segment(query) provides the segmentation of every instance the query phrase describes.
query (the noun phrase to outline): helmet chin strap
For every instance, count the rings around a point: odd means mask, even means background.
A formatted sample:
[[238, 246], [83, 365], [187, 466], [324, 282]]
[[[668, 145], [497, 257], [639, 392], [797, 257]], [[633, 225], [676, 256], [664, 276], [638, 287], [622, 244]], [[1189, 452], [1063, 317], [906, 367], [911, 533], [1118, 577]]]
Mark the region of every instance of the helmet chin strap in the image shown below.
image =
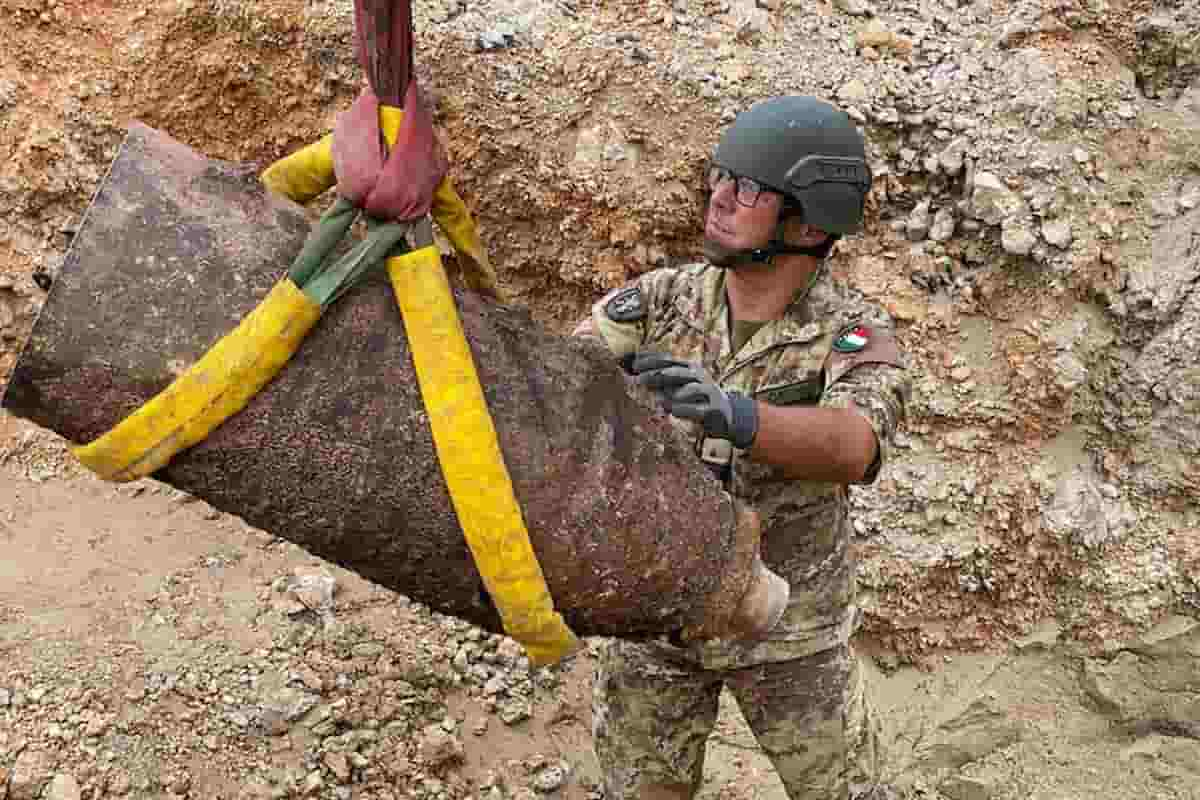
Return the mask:
[[787, 215], [782, 213], [774, 234], [765, 247], [752, 249], [731, 250], [706, 237], [704, 244], [705, 255], [709, 262], [721, 268], [736, 269], [773, 265], [776, 255], [804, 255], [812, 257], [820, 261], [827, 257], [840, 236], [835, 234], [827, 234], [825, 240], [816, 245], [804, 246], [791, 245], [784, 242], [784, 225]]

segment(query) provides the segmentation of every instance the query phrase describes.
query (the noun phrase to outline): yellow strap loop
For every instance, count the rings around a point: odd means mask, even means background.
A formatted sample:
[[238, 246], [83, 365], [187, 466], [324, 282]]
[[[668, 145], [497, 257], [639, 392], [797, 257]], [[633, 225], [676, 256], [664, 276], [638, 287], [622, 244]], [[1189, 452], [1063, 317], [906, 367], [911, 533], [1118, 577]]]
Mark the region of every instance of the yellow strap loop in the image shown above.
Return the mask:
[[388, 271], [402, 315], [442, 471], [460, 523], [484, 583], [500, 613], [506, 632], [525, 646], [532, 663], [542, 665], [555, 662], [579, 647], [579, 642], [553, 607], [553, 602], [528, 535], [445, 272], [436, 246], [429, 246], [388, 260]]
[[[497, 278], [470, 212], [447, 176], [439, 184], [434, 195], [431, 214], [459, 256], [463, 266], [463, 280], [468, 288], [504, 300]], [[300, 203], [307, 203], [336, 184], [332, 152], [333, 137], [331, 133], [320, 140], [273, 163], [262, 174], [260, 179], [268, 189]], [[380, 127], [389, 143], [395, 141], [404, 113], [402, 109], [380, 105]]]
[[255, 309], [242, 320], [236, 328], [213, 345], [203, 357], [175, 379], [170, 385], [95, 441], [71, 450], [78, 460], [102, 478], [119, 482], [130, 481], [149, 475], [169, 462], [175, 454], [203, 440], [212, 430], [241, 409], [286, 364], [320, 316], [322, 310], [288, 279], [281, 280]]

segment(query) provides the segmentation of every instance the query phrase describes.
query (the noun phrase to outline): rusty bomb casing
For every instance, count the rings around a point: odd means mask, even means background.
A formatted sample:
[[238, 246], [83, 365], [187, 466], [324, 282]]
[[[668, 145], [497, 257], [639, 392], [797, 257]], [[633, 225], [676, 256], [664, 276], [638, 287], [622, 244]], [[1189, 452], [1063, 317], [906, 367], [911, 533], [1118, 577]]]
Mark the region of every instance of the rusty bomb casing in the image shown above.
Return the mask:
[[[710, 634], [762, 629], [762, 612], [745, 610], [765, 589], [754, 514], [739, 511], [663, 415], [632, 390], [603, 348], [542, 331], [522, 310], [499, 306], [472, 294], [457, 295], [460, 313], [526, 525], [557, 608], [577, 633], [637, 637], [693, 627]], [[345, 568], [439, 610], [499, 632], [499, 620], [466, 546], [441, 474], [395, 298], [382, 270], [332, 305], [283, 371], [241, 411], [153, 476]], [[245, 166], [210, 160], [165, 135], [135, 122], [85, 217], [4, 395], [4, 407], [77, 443], [90, 442], [154, 395], [248, 314], [284, 274], [311, 228], [302, 208], [266, 192]]]

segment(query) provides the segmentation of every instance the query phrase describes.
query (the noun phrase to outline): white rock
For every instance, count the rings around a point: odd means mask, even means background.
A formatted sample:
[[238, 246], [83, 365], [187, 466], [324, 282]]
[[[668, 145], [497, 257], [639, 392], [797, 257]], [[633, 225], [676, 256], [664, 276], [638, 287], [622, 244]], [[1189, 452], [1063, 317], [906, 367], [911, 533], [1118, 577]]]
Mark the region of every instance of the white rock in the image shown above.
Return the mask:
[[926, 199], [918, 204], [909, 215], [905, 228], [908, 238], [915, 242], [925, 239], [930, 229], [931, 222], [930, 211], [930, 200]]
[[994, 174], [984, 171], [975, 172], [971, 182], [970, 205], [972, 215], [990, 225], [1000, 224], [1009, 218], [1020, 215], [1025, 209], [1025, 202], [1020, 196], [1011, 190]]
[[949, 144], [938, 156], [938, 162], [941, 170], [951, 177], [958, 175], [963, 167], [966, 148], [966, 140], [958, 139]]
[[1037, 235], [1024, 223], [1013, 221], [1006, 221], [1002, 229], [1001, 242], [1003, 248], [1006, 252], [1014, 255], [1025, 256], [1030, 254], [1037, 242]]
[[836, 8], [852, 16], [872, 16], [874, 12], [870, 5], [862, 0], [835, 0], [834, 4]]
[[870, 92], [865, 83], [858, 78], [854, 78], [842, 85], [838, 92], [839, 99], [851, 102], [861, 102], [867, 100], [870, 96]]
[[332, 615], [334, 610], [334, 599], [337, 589], [336, 579], [326, 571], [308, 571], [298, 568], [285, 585], [285, 590], [299, 607], [326, 616]]
[[1064, 352], [1057, 355], [1053, 362], [1055, 384], [1066, 391], [1072, 391], [1084, 383], [1087, 379], [1088, 373], [1086, 367], [1080, 359], [1070, 352]]
[[81, 800], [81, 789], [74, 777], [68, 774], [60, 773], [54, 775], [41, 796], [41, 800]]
[[1125, 504], [1107, 501], [1099, 489], [1100, 480], [1090, 468], [1081, 466], [1061, 478], [1055, 488], [1055, 494], [1043, 516], [1049, 529], [1058, 535], [1090, 549], [1121, 540], [1137, 522], [1137, 514]]
[[1072, 226], [1068, 220], [1057, 219], [1045, 222], [1042, 226], [1042, 237], [1050, 244], [1061, 249], [1069, 248], [1073, 240]]
[[538, 792], [545, 794], [551, 793], [561, 788], [566, 781], [567, 775], [567, 770], [562, 764], [553, 764], [540, 769], [532, 779], [532, 786]]
[[957, 226], [957, 221], [954, 212], [948, 208], [941, 208], [935, 213], [929, 232], [929, 238], [937, 242], [944, 242], [953, 237]]

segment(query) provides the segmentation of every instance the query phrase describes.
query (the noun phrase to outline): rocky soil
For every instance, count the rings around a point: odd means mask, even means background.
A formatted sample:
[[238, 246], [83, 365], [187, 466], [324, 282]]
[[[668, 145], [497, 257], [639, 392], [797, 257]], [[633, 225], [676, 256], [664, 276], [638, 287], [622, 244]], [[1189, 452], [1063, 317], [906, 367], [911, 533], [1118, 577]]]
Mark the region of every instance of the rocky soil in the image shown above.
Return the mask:
[[[861, 643], [872, 652], [879, 703], [889, 710], [890, 772], [905, 793], [933, 799], [1200, 797], [1200, 287], [1200, 6], [1191, 0], [1036, 0], [957, 2], [417, 0], [418, 62], [464, 192], [508, 289], [548, 327], [564, 332], [599, 293], [646, 269], [695, 257], [700, 176], [719, 127], [755, 98], [782, 91], [812, 92], [841, 102], [865, 127], [877, 178], [867, 233], [843, 246], [835, 270], [895, 315], [917, 378], [917, 399], [897, 459], [876, 487], [854, 494], [867, 611]], [[429, 613], [151, 480], [116, 490], [79, 473], [54, 437], [6, 416], [0, 420], [0, 797], [531, 797], [589, 797], [596, 779], [587, 739], [588, 654], [553, 669], [531, 671], [514, 643]], [[182, 0], [149, 5], [122, 0], [0, 0], [0, 384], [11, 368], [83, 212], [133, 117], [219, 158], [266, 164], [325, 133], [358, 89], [346, 0]], [[782, 796], [730, 708], [712, 745], [705, 799]]]

